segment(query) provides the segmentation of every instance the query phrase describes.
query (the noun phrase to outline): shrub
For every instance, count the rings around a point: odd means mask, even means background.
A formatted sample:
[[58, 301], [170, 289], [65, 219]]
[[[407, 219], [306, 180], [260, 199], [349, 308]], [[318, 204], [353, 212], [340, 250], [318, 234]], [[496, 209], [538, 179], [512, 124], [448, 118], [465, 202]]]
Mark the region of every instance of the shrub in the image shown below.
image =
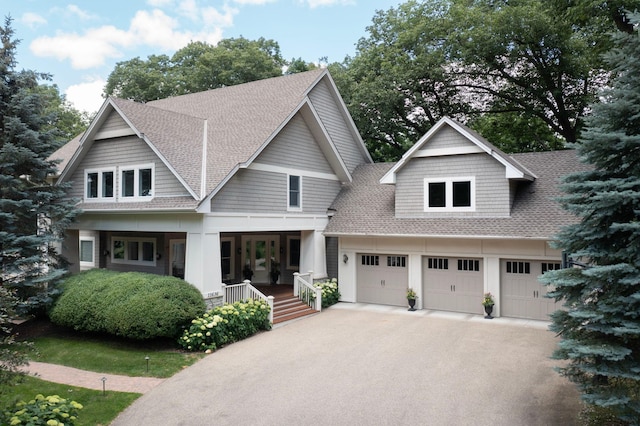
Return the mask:
[[87, 332], [102, 332], [126, 338], [141, 340], [161, 337], [176, 338], [183, 328], [195, 317], [202, 314], [206, 308], [201, 294], [197, 289], [179, 278], [134, 272], [123, 273], [95, 269], [75, 275], [66, 280], [62, 287], [63, 293], [50, 312], [50, 318], [54, 323]]
[[[314, 287], [318, 288], [322, 290], [322, 309], [327, 308], [332, 305], [338, 302], [340, 295], [338, 286], [337, 279], [333, 278], [334, 279], [314, 283]], [[311, 300], [315, 300], [316, 294], [310, 290], [306, 290], [309, 292], [308, 295], [304, 289], [303, 298], [307, 297]]]
[[246, 338], [262, 330], [270, 330], [269, 314], [270, 310], [269, 306], [265, 301], [249, 299], [248, 300], [224, 305], [207, 312], [202, 316], [193, 320], [191, 326], [186, 330], [178, 341], [179, 345], [190, 351], [198, 351], [215, 350], [223, 346]]
[[51, 426], [64, 425], [74, 425], [79, 411], [84, 407], [75, 401], [69, 401], [56, 395], [46, 396], [39, 394], [32, 400], [27, 403], [23, 401], [17, 403], [12, 410], [4, 412], [5, 418], [2, 424], [15, 425], [47, 425]]

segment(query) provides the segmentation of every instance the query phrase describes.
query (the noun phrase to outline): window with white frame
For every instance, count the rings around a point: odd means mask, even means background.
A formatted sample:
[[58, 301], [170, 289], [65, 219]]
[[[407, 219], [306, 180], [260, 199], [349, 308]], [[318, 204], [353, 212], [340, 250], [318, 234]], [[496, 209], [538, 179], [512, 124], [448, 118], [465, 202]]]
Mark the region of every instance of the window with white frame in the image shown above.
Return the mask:
[[451, 212], [460, 211], [475, 211], [475, 177], [463, 177], [459, 178], [424, 178], [424, 211], [447, 211]]
[[155, 266], [156, 262], [156, 238], [123, 237], [113, 236], [111, 243], [111, 261], [114, 263], [133, 264], [138, 265]]
[[153, 195], [154, 169], [153, 164], [148, 165], [130, 166], [120, 167], [120, 199], [150, 199]]
[[81, 267], [95, 267], [95, 237], [80, 237], [79, 242], [79, 259]]
[[91, 169], [85, 170], [85, 200], [92, 201], [108, 201], [114, 199], [114, 187], [115, 171], [114, 167], [109, 169]]
[[300, 210], [302, 207], [301, 202], [302, 196], [301, 192], [302, 192], [301, 186], [302, 180], [301, 176], [293, 175], [288, 175], [288, 210]]

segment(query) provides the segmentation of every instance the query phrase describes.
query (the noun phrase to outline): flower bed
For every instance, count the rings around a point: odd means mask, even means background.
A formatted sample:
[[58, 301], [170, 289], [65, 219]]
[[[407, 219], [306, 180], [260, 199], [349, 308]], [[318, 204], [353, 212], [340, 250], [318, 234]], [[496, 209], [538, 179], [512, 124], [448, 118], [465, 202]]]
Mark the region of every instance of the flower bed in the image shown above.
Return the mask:
[[18, 402], [12, 410], [5, 412], [7, 424], [12, 425], [39, 425], [44, 424], [52, 426], [61, 425], [74, 425], [77, 418], [78, 413], [84, 406], [74, 401], [70, 401], [57, 395], [45, 396], [39, 394], [32, 400], [28, 402]]
[[[333, 278], [334, 279], [314, 283], [314, 287], [322, 289], [322, 309], [327, 308], [332, 305], [338, 302], [340, 295], [338, 286], [337, 279]], [[309, 293], [308, 295], [303, 289], [303, 300], [308, 296], [309, 300], [315, 300], [316, 295], [308, 289]]]
[[265, 301], [249, 299], [245, 301], [222, 305], [207, 312], [202, 316], [193, 320], [191, 325], [178, 340], [179, 345], [185, 349], [192, 351], [198, 351], [215, 350], [223, 346], [246, 338], [262, 330], [269, 330], [271, 326], [269, 319], [270, 307]]

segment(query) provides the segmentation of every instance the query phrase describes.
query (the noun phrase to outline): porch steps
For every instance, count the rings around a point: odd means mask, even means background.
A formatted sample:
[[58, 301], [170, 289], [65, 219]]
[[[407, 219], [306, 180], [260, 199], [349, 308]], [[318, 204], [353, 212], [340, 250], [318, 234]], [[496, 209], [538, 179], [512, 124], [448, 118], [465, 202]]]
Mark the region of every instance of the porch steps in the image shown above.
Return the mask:
[[296, 297], [291, 296], [289, 297], [278, 298], [274, 303], [273, 324], [277, 324], [298, 318], [316, 313], [317, 312], [306, 304], [302, 302]]

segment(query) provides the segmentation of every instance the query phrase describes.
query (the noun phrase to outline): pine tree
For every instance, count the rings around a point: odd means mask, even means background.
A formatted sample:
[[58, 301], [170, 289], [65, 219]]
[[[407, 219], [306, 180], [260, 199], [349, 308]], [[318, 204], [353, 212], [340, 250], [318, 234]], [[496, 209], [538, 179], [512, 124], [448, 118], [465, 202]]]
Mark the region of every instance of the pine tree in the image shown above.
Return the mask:
[[50, 301], [57, 282], [65, 272], [62, 268], [61, 259], [52, 246], [60, 240], [62, 231], [74, 217], [75, 211], [72, 201], [66, 198], [66, 187], [51, 185], [48, 179], [56, 172], [56, 163], [47, 159], [57, 147], [55, 130], [51, 125], [57, 118], [46, 113], [48, 102], [37, 82], [50, 79], [49, 75], [27, 70], [16, 71], [17, 64], [15, 54], [18, 41], [13, 39], [14, 32], [11, 27], [11, 18], [6, 18], [4, 27], [0, 29], [0, 286], [15, 290], [22, 303], [22, 307], [28, 309], [37, 308]]
[[585, 131], [576, 147], [581, 158], [592, 169], [565, 177], [563, 207], [580, 217], [580, 222], [561, 230], [556, 244], [574, 259], [584, 265], [546, 273], [541, 280], [553, 290], [549, 295], [564, 300], [565, 309], [553, 313], [551, 329], [562, 337], [553, 357], [569, 361], [559, 371], [580, 387], [584, 401], [594, 406], [607, 407], [619, 418], [640, 425], [640, 39], [636, 27], [634, 34], [621, 33], [614, 35], [615, 48], [605, 57], [616, 75], [612, 88], [603, 95], [603, 102], [594, 106]]

